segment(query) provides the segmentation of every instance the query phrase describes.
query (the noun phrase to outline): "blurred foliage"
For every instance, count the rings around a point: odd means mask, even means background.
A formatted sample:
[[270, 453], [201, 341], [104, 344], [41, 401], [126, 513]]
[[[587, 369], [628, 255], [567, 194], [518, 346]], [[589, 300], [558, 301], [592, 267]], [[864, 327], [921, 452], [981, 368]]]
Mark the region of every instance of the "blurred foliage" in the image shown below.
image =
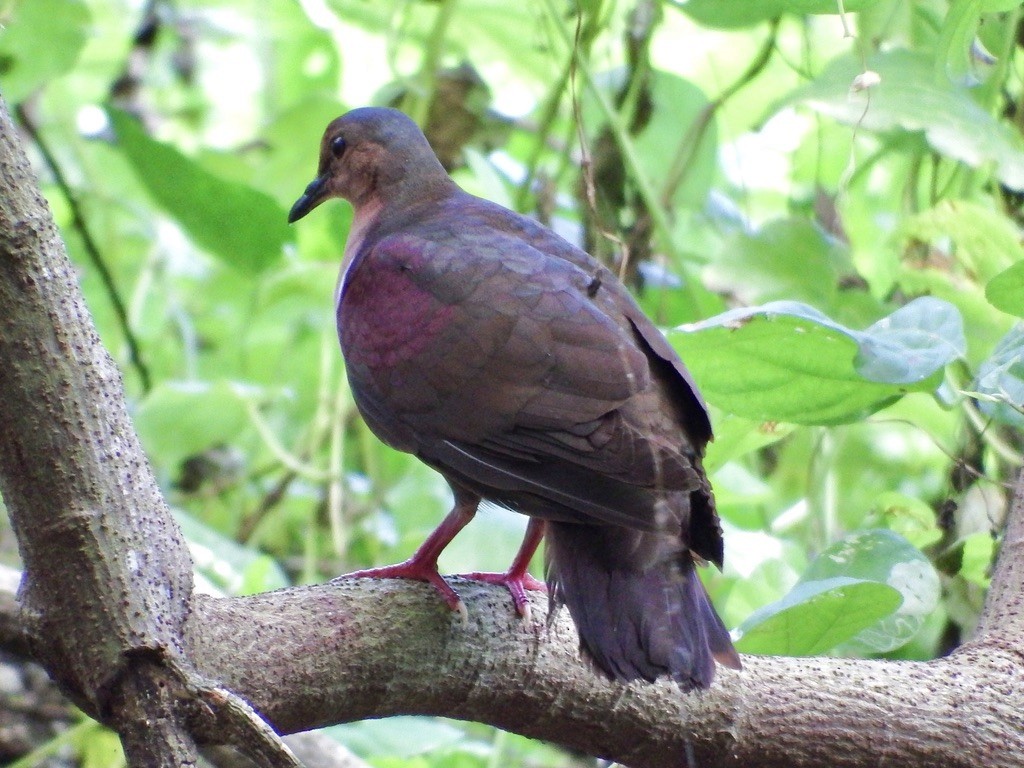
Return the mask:
[[[727, 537], [726, 571], [704, 573], [712, 596], [743, 650], [761, 653], [835, 653], [927, 659], [947, 652], [972, 630], [984, 593], [1012, 478], [1024, 450], [1024, 250], [1024, 61], [1020, 3], [1009, 0], [845, 0], [845, 16], [833, 0], [525, 0], [264, 0], [8, 0], [0, 5], [0, 91], [16, 109], [44, 189], [64, 234], [102, 337], [122, 367], [133, 416], [164, 489], [179, 514], [206, 589], [238, 593], [325, 580], [349, 569], [406, 558], [449, 508], [449, 493], [439, 475], [377, 443], [355, 413], [335, 340], [331, 298], [351, 212], [339, 201], [289, 229], [284, 214], [314, 173], [319, 139], [326, 122], [350, 107], [371, 103], [397, 104], [421, 122], [462, 186], [533, 215], [590, 248], [624, 276], [688, 361], [712, 408], [717, 437], [708, 455]], [[346, 725], [330, 732], [379, 766], [574, 765], [582, 759], [483, 726], [418, 718]], [[503, 569], [517, 546], [525, 521], [502, 510], [485, 510], [444, 554], [444, 571]], [[117, 765], [99, 729], [77, 739], [82, 765]]]

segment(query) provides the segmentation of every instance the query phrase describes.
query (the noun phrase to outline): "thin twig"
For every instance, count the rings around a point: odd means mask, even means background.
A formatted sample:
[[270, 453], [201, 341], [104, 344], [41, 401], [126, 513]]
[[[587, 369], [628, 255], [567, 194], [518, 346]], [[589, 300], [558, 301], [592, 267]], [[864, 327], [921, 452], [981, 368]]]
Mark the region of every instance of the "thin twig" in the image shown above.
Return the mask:
[[[604, 117], [622, 153], [623, 159], [648, 210], [662, 246], [676, 263], [684, 263], [684, 258], [673, 238], [672, 226], [666, 211], [659, 203], [657, 194], [650, 180], [644, 172], [637, 151], [619, 114], [597, 82], [585, 57], [577, 55], [574, 60], [578, 72], [593, 94], [597, 105]], [[545, 0], [545, 7], [550, 18], [554, 21], [563, 43], [570, 52], [576, 50], [573, 37], [562, 21], [561, 16], [553, 0]], [[681, 290], [691, 306], [698, 306], [697, 297], [689, 281], [684, 281]]]
[[99, 275], [128, 347], [130, 363], [139, 376], [143, 392], [148, 393], [152, 387], [150, 371], [143, 360], [138, 341], [130, 325], [126, 308], [115, 283], [113, 276], [88, 228], [81, 205], [56, 158], [28, 114], [22, 103], [14, 107], [17, 117], [38, 148], [43, 159], [55, 182], [67, 201], [72, 214], [73, 227], [80, 233], [86, 254]]

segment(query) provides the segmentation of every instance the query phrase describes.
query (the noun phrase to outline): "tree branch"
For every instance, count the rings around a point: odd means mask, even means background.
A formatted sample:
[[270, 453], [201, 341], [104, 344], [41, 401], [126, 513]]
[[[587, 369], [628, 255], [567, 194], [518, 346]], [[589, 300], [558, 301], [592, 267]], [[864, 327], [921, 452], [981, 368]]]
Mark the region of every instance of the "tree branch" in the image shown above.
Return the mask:
[[[362, 580], [233, 599], [198, 598], [186, 628], [190, 655], [209, 674], [250, 700], [279, 730], [292, 731], [343, 721], [403, 714], [430, 714], [479, 721], [634, 766], [679, 766], [690, 751], [700, 766], [876, 766], [880, 764], [912, 764], [916, 766], [1012, 766], [1024, 762], [1024, 683], [1017, 654], [980, 639], [949, 657], [929, 663], [819, 658], [745, 657], [742, 674], [720, 669], [715, 687], [705, 693], [682, 693], [673, 683], [618, 685], [604, 680], [578, 659], [575, 630], [564, 612], [548, 628], [541, 617], [526, 625], [515, 615], [504, 591], [466, 581], [456, 584], [470, 612], [463, 626], [424, 585]], [[534, 598], [533, 616], [544, 615], [544, 599]]]
[[[106, 688], [125, 671], [129, 651], [146, 648], [174, 653], [191, 590], [191, 561], [183, 538], [169, 514], [127, 415], [120, 373], [101, 344], [77, 284], [77, 279], [5, 107], [0, 101], [0, 261], [0, 387], [4, 400], [0, 415], [0, 485], [27, 573], [19, 597], [30, 636], [47, 639], [37, 652], [51, 674], [62, 671], [61, 683], [82, 707], [102, 713]], [[69, 632], [69, 619], [77, 622]]]
[[[246, 707], [225, 691], [212, 706], [182, 650], [182, 630], [192, 593], [192, 564], [184, 538], [168, 510], [128, 416], [120, 373], [99, 339], [52, 218], [13, 127], [5, 103], [0, 98], [0, 391], [3, 395], [0, 424], [0, 489], [16, 536], [25, 571], [19, 593], [21, 619], [36, 658], [73, 701], [90, 714], [117, 729], [132, 765], [194, 765], [196, 731], [208, 737], [195, 713], [232, 722], [229, 712]], [[288, 751], [267, 729], [248, 728], [249, 755], [268, 756], [260, 765], [297, 765]]]
[[986, 602], [977, 627], [973, 643], [998, 646], [1024, 656], [1024, 566], [1024, 467], [1018, 473], [1013, 492], [999, 553]]
[[36, 144], [45, 163], [66, 200], [72, 215], [73, 226], [78, 230], [84, 250], [96, 271], [105, 290], [127, 345], [130, 363], [137, 373], [144, 393], [151, 389], [151, 374], [142, 357], [141, 348], [129, 321], [127, 309], [118, 289], [111, 270], [107, 264], [98, 245], [92, 235], [86, 220], [82, 206], [64, 173], [57, 159], [42, 136], [28, 112], [23, 105], [17, 105], [16, 113], [22, 125]]

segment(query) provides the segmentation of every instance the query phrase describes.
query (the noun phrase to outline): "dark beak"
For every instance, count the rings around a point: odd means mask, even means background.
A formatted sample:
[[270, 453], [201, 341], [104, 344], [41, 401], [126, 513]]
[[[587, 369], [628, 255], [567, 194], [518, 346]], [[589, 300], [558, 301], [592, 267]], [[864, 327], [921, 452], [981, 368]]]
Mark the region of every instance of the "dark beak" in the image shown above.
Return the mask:
[[288, 217], [288, 223], [293, 223], [306, 215], [326, 199], [326, 176], [318, 176], [308, 185], [300, 198], [295, 202], [290, 211]]

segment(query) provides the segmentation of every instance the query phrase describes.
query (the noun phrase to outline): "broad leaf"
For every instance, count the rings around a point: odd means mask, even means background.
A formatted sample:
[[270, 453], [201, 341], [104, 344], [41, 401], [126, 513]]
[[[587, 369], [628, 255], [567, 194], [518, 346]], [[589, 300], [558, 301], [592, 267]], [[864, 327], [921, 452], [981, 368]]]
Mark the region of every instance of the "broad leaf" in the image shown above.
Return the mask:
[[936, 74], [938, 78], [947, 78], [953, 82], [968, 85], [976, 84], [979, 79], [975, 74], [972, 50], [982, 12], [982, 0], [961, 0], [951, 3], [941, 29], [936, 59]]
[[783, 299], [807, 302], [817, 306], [829, 306], [833, 301], [842, 272], [838, 268], [844, 257], [840, 247], [829, 239], [806, 218], [793, 218], [772, 221], [753, 233], [739, 231], [730, 238], [721, 250], [720, 256], [704, 270], [705, 281], [711, 289], [734, 294], [745, 304], [754, 304]]
[[899, 647], [915, 635], [937, 606], [940, 595], [939, 579], [932, 564], [922, 553], [899, 534], [884, 528], [853, 533], [821, 553], [801, 577], [801, 581], [814, 583], [838, 577], [869, 580], [890, 586], [901, 595], [900, 607], [875, 625], [863, 628], [851, 641], [862, 652], [887, 652]]
[[181, 510], [175, 510], [175, 517], [187, 541], [197, 575], [209, 582], [211, 593], [233, 595], [254, 594], [288, 586], [289, 582], [283, 570], [275, 560], [257, 549], [243, 546]]
[[425, 753], [453, 746], [466, 738], [463, 731], [449, 723], [432, 718], [412, 717], [406, 716], [371, 720], [333, 726], [326, 731], [356, 753], [367, 758], [381, 758], [386, 757], [408, 760]]
[[156, 460], [166, 466], [173, 466], [186, 457], [197, 454], [218, 444], [230, 442], [248, 422], [242, 387], [224, 381], [212, 384], [205, 382], [164, 382], [155, 387], [140, 404], [133, 418], [143, 443]]
[[852, 422], [878, 410], [912, 389], [926, 391], [936, 388], [942, 367], [961, 355], [965, 344], [957, 310], [945, 302], [927, 297], [916, 300], [864, 331], [849, 329], [807, 305], [791, 302], [775, 302], [759, 307], [737, 309], [669, 332], [670, 340], [683, 355], [710, 403], [746, 418], [813, 424]]
[[862, 332], [850, 331], [859, 344], [856, 366], [862, 375], [873, 381], [901, 384], [908, 384], [922, 381], [947, 364], [963, 356], [966, 351], [966, 340], [959, 311], [950, 303], [930, 297], [921, 297], [900, 308]]
[[824, 653], [847, 641], [899, 608], [901, 597], [897, 590], [883, 583], [842, 577], [802, 582], [780, 600], [755, 612], [739, 628], [741, 636], [735, 647], [741, 652], [768, 655], [806, 656]]
[[985, 414], [998, 421], [1024, 429], [1024, 323], [1019, 323], [1001, 339], [990, 357], [981, 364], [973, 389], [985, 397], [979, 399], [979, 407]]
[[786, 13], [795, 14], [837, 14], [842, 6], [847, 12], [853, 12], [872, 5], [877, 0], [845, 0], [841, 5], [835, 0], [741, 0], [688, 0], [679, 7], [699, 23], [706, 26], [730, 28], [750, 26]]
[[[699, 145], [695, 149], [686, 144], [692, 141], [691, 132], [700, 121], [707, 118], [708, 98], [698, 86], [674, 74], [653, 69], [650, 74], [651, 86], [650, 118], [636, 134], [631, 137], [640, 166], [639, 170], [658, 192], [663, 193], [668, 185], [673, 184], [671, 206], [701, 206], [707, 197], [715, 172], [717, 145], [717, 123], [712, 119], [703, 129]], [[606, 120], [589, 88], [583, 95], [583, 124], [595, 131], [603, 126]], [[618, 69], [601, 75], [598, 85], [612, 94], [617, 93], [623, 84], [624, 69]], [[677, 160], [682, 152], [692, 153], [687, 161], [684, 175], [678, 179], [673, 177]]]
[[994, 277], [987, 284], [985, 290], [986, 297], [992, 305], [1003, 311], [1024, 318], [1024, 261], [1020, 261]]
[[90, 21], [89, 11], [83, 0], [23, 0], [4, 4], [2, 23], [0, 27], [0, 81], [3, 85], [3, 96], [10, 103], [19, 103], [48, 81], [64, 73], [72, 68], [86, 42]]
[[269, 196], [250, 187], [224, 180], [212, 174], [171, 146], [152, 139], [135, 120], [122, 111], [110, 108], [108, 113], [118, 139], [118, 144], [155, 201], [182, 226], [194, 242], [233, 267], [248, 273], [258, 273], [280, 259], [284, 243], [293, 237], [287, 226], [285, 210]]
[[963, 269], [983, 281], [990, 279], [1016, 262], [1024, 260], [1024, 251], [1016, 224], [1003, 214], [988, 207], [964, 200], [947, 200], [926, 211], [907, 218], [896, 232], [901, 240], [929, 243], [943, 250], [950, 250]]
[[1024, 141], [978, 105], [966, 87], [935, 78], [933, 59], [927, 55], [900, 50], [894, 50], [872, 56], [867, 63], [867, 69], [877, 73], [881, 81], [875, 88], [851, 92], [851, 85], [856, 77], [864, 71], [864, 65], [855, 57], [842, 57], [832, 63], [810, 84], [797, 90], [789, 97], [788, 102], [798, 102], [844, 123], [876, 131], [902, 130], [921, 133], [936, 151], [974, 167], [995, 162], [998, 178], [1013, 190], [1024, 190]]

